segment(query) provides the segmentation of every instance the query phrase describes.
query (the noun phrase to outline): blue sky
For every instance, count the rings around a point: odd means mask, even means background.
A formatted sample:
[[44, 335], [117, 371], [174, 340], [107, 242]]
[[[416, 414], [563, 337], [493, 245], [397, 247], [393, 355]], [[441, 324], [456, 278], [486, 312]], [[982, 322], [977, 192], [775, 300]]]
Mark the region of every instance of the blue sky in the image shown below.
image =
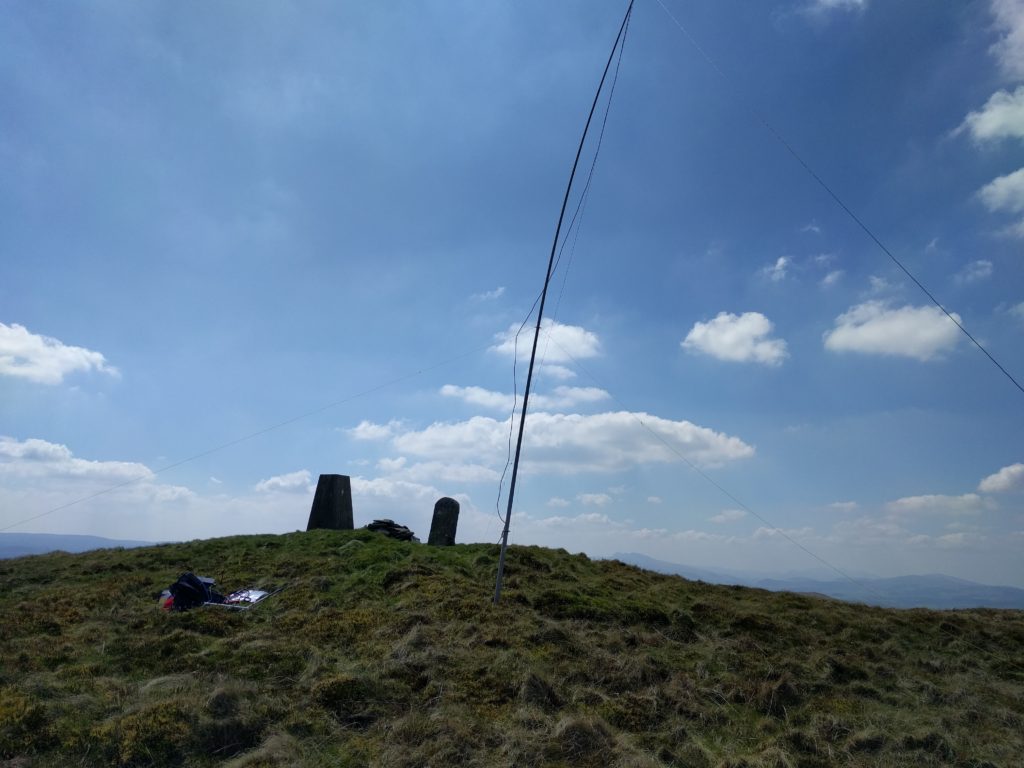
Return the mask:
[[[460, 540], [497, 541], [498, 479], [505, 463], [513, 382], [511, 338], [539, 292], [564, 186], [589, 104], [626, 4], [619, 2], [474, 2], [160, 5], [131, 3], [7, 4], [0, 36], [0, 528], [157, 540], [302, 529], [318, 473], [351, 474], [357, 524], [388, 516], [426, 534], [434, 499], [448, 494], [461, 500]], [[794, 541], [844, 571], [882, 575], [935, 572], [1024, 587], [1024, 397], [895, 266], [761, 124], [768, 122], [1019, 381], [1024, 378], [1024, 3], [852, 0], [701, 3], [637, 0], [593, 184], [554, 281], [512, 524], [512, 540], [604, 554], [627, 550], [694, 565], [765, 571], [821, 569]], [[172, 464], [331, 404], [313, 415], [161, 472]], [[51, 513], [55, 508], [129, 480], [132, 484]], [[529, 339], [523, 336], [518, 371], [522, 388]]]

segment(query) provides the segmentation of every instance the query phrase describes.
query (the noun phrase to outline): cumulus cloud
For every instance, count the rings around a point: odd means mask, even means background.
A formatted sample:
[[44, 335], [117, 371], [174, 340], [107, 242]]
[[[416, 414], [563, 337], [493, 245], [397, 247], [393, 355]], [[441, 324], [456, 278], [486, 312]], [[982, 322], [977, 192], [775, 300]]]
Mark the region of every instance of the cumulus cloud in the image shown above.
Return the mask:
[[151, 479], [154, 473], [144, 464], [132, 462], [87, 460], [75, 457], [67, 446], [34, 438], [20, 441], [8, 436], [0, 436], [0, 474], [17, 477], [81, 478], [95, 480], [106, 483], [117, 483], [126, 481]]
[[584, 506], [605, 506], [611, 503], [613, 499], [609, 494], [603, 493], [582, 493], [577, 495], [577, 500], [581, 502]]
[[1024, 301], [1009, 308], [1008, 312], [1012, 315], [1024, 321]]
[[400, 428], [400, 423], [396, 421], [392, 421], [386, 424], [377, 424], [364, 419], [356, 427], [346, 430], [352, 437], [359, 440], [376, 441], [386, 440], [392, 436], [396, 429]]
[[991, 211], [1004, 211], [1019, 212], [1024, 211], [1024, 167], [1009, 174], [998, 177], [980, 189], [978, 195], [987, 208]]
[[710, 521], [717, 524], [724, 524], [737, 521], [744, 518], [747, 514], [746, 511], [739, 509], [727, 509], [709, 518]]
[[769, 338], [774, 326], [766, 316], [757, 312], [747, 312], [740, 315], [722, 312], [708, 323], [696, 322], [680, 345], [684, 348], [706, 354], [721, 360], [736, 362], [754, 362], [775, 366], [780, 364], [788, 356], [786, 341]]
[[964, 267], [955, 277], [956, 282], [969, 284], [981, 281], [990, 278], [993, 272], [993, 265], [991, 261], [983, 259], [979, 259], [968, 263]]
[[1006, 75], [1015, 80], [1024, 80], [1024, 4], [1019, 0], [991, 0], [991, 10], [1002, 36], [990, 49]]
[[772, 264], [762, 268], [761, 273], [764, 277], [774, 282], [780, 282], [785, 279], [788, 271], [792, 264], [792, 258], [787, 256], [780, 257]]
[[570, 506], [571, 502], [563, 498], [559, 497], [553, 497], [548, 500], [547, 505], [554, 508], [564, 508]]
[[535, 370], [536, 374], [542, 377], [560, 380], [567, 380], [575, 377], [577, 373], [565, 366], [544, 363], [537, 366]]
[[313, 489], [311, 485], [311, 472], [304, 469], [293, 472], [268, 478], [260, 481], [255, 485], [254, 490], [261, 493], [276, 492], [311, 492]]
[[647, 496], [647, 503], [658, 505], [663, 503], [663, 501], [660, 497], [656, 496]]
[[479, 302], [495, 300], [503, 296], [506, 290], [504, 286], [500, 286], [492, 290], [472, 295], [472, 300]]
[[1015, 490], [1024, 489], [1024, 463], [1016, 463], [1011, 465], [1004, 467], [997, 472], [984, 478], [977, 487], [979, 491], [985, 493], [1001, 493]]
[[[561, 365], [569, 362], [596, 357], [601, 351], [600, 340], [596, 334], [580, 326], [569, 325], [550, 320], [543, 320], [541, 327], [541, 334], [538, 347], [538, 354], [546, 364]], [[521, 358], [528, 358], [532, 347], [533, 337], [533, 330], [529, 327], [524, 328], [516, 343], [516, 333], [519, 329], [519, 325], [513, 324], [506, 331], [496, 335], [496, 344], [492, 346], [491, 350], [511, 357], [515, 353]]]
[[753, 532], [753, 540], [775, 539], [779, 538], [796, 540], [801, 539], [807, 539], [815, 535], [815, 531], [810, 527], [804, 527], [791, 529], [787, 529], [768, 527], [760, 527]]
[[[611, 396], [604, 390], [596, 387], [580, 387], [558, 386], [549, 394], [531, 392], [530, 409], [543, 410], [555, 410], [572, 408], [579, 405], [599, 402], [607, 399]], [[475, 386], [463, 387], [447, 384], [441, 388], [440, 393], [444, 396], [459, 398], [469, 404], [497, 410], [508, 411], [513, 407], [514, 399], [512, 395], [496, 392]], [[516, 402], [521, 405], [522, 399], [521, 394]]]
[[904, 497], [888, 503], [885, 507], [892, 513], [898, 515], [930, 514], [949, 515], [975, 515], [994, 508], [995, 504], [990, 500], [973, 493], [958, 495], [960, 496], [935, 494]]
[[825, 287], [830, 287], [837, 284], [840, 281], [844, 274], [844, 270], [832, 270], [821, 279], [821, 285]]
[[828, 505], [830, 508], [840, 512], [851, 512], [855, 510], [859, 507], [858, 503], [853, 501], [846, 501], [842, 502], [834, 502]]
[[1011, 93], [1003, 90], [995, 92], [980, 110], [969, 113], [956, 132], [968, 131], [974, 140], [981, 142], [1005, 138], [1024, 138], [1024, 84]]
[[24, 509], [26, 517], [31, 515], [33, 507], [43, 506], [44, 515], [51, 508], [75, 504], [100, 492], [107, 503], [164, 503], [193, 498], [195, 494], [187, 487], [155, 483], [155, 473], [146, 465], [136, 462], [88, 460], [76, 457], [67, 446], [35, 438], [21, 441], [9, 436], [0, 436], [0, 491], [26, 494], [25, 503], [19, 503], [18, 510]]
[[603, 527], [619, 526], [620, 525], [603, 513], [590, 512], [592, 513], [583, 513], [573, 516], [554, 516], [545, 518], [533, 519], [532, 521], [535, 525], [546, 528], [585, 525], [597, 525]]
[[490, 483], [497, 482], [500, 478], [500, 474], [493, 468], [470, 462], [447, 462], [429, 461], [407, 464], [403, 458], [401, 467], [393, 467], [387, 471], [388, 476], [407, 480], [419, 483], [429, 482], [434, 483], [443, 481], [457, 483]]
[[[923, 361], [932, 359], [954, 347], [959, 339], [959, 330], [941, 310], [932, 306], [892, 308], [883, 301], [871, 300], [853, 307], [836, 319], [834, 328], [823, 335], [825, 348], [834, 352], [851, 352], [908, 357]], [[961, 318], [954, 313], [953, 317], [959, 322]]]
[[[590, 415], [537, 412], [528, 418], [524, 442], [524, 470], [539, 473], [569, 474], [595, 471], [617, 471], [644, 464], [676, 462], [679, 455], [700, 465], [713, 466], [752, 456], [755, 450], [741, 440], [683, 420], [675, 421], [643, 413], [611, 412]], [[423, 429], [409, 429], [395, 433], [389, 440], [399, 453], [449, 463], [481, 462], [486, 465], [500, 466], [505, 462], [510, 422], [483, 416], [476, 416], [464, 421], [435, 423]]]
[[935, 536], [924, 534], [918, 534], [910, 536], [906, 540], [909, 545], [917, 547], [936, 547], [942, 549], [958, 549], [982, 542], [984, 538], [980, 535], [966, 532], [958, 532]]
[[61, 383], [66, 376], [75, 372], [99, 371], [114, 376], [119, 376], [118, 370], [108, 364], [103, 354], [81, 347], [66, 345], [57, 339], [32, 333], [20, 324], [7, 325], [0, 322], [0, 374], [29, 380], [38, 383], [52, 385]]
[[874, 275], [870, 275], [869, 278], [869, 292], [875, 294], [879, 294], [887, 292], [893, 289], [893, 285], [883, 277]]

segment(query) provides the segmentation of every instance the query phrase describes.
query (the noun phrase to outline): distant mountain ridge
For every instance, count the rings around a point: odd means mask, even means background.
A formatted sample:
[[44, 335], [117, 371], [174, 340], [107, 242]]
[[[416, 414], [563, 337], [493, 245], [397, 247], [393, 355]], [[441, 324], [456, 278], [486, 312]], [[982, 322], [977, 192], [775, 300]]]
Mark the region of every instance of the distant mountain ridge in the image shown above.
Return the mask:
[[658, 560], [639, 553], [615, 553], [612, 558], [652, 571], [677, 575], [714, 584], [733, 584], [770, 590], [821, 595], [840, 600], [884, 607], [945, 609], [990, 608], [1024, 610], [1024, 589], [1005, 586], [987, 585], [941, 574], [916, 575], [884, 578], [858, 577], [854, 581], [841, 579], [822, 579], [799, 576], [773, 577], [758, 574], [721, 572]]
[[109, 548], [131, 548], [150, 545], [154, 542], [130, 540], [119, 540], [87, 535], [28, 533], [0, 533], [0, 559], [4, 559], [60, 551], [76, 553]]

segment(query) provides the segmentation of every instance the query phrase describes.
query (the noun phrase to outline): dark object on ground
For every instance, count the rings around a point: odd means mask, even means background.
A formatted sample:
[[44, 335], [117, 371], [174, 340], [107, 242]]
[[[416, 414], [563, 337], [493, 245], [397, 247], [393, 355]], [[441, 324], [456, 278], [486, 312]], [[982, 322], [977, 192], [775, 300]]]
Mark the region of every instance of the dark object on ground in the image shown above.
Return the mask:
[[169, 587], [170, 599], [163, 604], [167, 610], [184, 611], [208, 603], [222, 603], [225, 597], [213, 590], [216, 581], [211, 578], [198, 576], [190, 571], [181, 575], [176, 582]]
[[388, 536], [403, 541], [418, 541], [412, 531], [405, 526], [396, 523], [392, 520], [388, 519], [383, 519], [379, 520], [375, 520], [364, 527], [368, 530], [375, 531], [383, 533]]
[[435, 546], [450, 546], [455, 544], [456, 533], [460, 508], [458, 501], [449, 497], [443, 497], [435, 503], [428, 544]]
[[349, 530], [354, 529], [350, 476], [335, 474], [320, 474], [307, 526], [307, 531], [315, 529]]
[[270, 591], [251, 587], [235, 591], [225, 596], [220, 594], [214, 590], [215, 580], [208, 577], [201, 577], [189, 572], [181, 575], [177, 581], [159, 595], [160, 607], [167, 611], [183, 611], [205, 605], [209, 605], [237, 610], [248, 610], [268, 598], [281, 592], [285, 587], [281, 587]]

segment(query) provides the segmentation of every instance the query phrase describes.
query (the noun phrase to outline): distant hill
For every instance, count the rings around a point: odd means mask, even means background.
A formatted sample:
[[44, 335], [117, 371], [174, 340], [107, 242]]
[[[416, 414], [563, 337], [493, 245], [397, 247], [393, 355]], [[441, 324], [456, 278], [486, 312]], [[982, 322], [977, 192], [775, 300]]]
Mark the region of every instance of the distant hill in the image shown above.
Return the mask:
[[770, 590], [822, 595], [841, 600], [883, 607], [906, 608], [929, 608], [938, 610], [970, 608], [992, 608], [1024, 610], [1024, 589], [1002, 586], [992, 586], [939, 574], [884, 578], [858, 577], [853, 581], [842, 579], [827, 580], [795, 576], [775, 578], [751, 574], [733, 574], [696, 568], [654, 559], [638, 553], [617, 553], [613, 557], [624, 562], [661, 573], [671, 573], [716, 584], [734, 584]]
[[[709, 584], [539, 547], [510, 547], [502, 604], [491, 605], [498, 549], [486, 544], [441, 548], [398, 541], [364, 530], [252, 536], [0, 560], [0, 764], [36, 768], [122, 766], [191, 767], [465, 766], [662, 767], [719, 768], [1020, 765], [1024, 740], [1024, 613], [1012, 611], [897, 611], [785, 593]], [[185, 568], [216, 579], [222, 591], [251, 587], [284, 589], [246, 613], [211, 605], [182, 613], [163, 613], [153, 597]]]
[[151, 545], [154, 542], [109, 539], [97, 536], [31, 533], [0, 533], [0, 559], [60, 551], [76, 553], [99, 549], [105, 549], [118, 547], [127, 548]]

